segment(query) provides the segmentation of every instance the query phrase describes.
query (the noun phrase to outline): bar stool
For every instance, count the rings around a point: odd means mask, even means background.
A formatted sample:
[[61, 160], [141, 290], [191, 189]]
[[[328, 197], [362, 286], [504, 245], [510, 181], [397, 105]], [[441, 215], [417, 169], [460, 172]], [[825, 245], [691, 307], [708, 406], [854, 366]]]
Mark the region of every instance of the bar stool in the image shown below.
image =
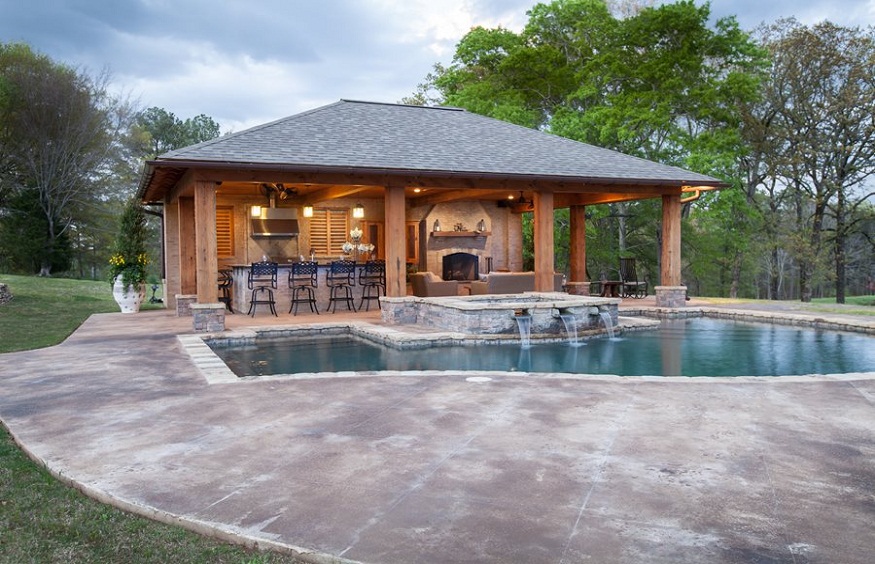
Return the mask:
[[293, 311], [296, 316], [299, 303], [307, 303], [312, 311], [319, 314], [315, 296], [315, 290], [318, 284], [317, 279], [318, 263], [309, 261], [294, 262], [289, 273], [288, 284], [291, 291], [291, 300], [289, 314]]
[[233, 314], [232, 303], [231, 288], [233, 284], [232, 271], [229, 269], [220, 269], [218, 272], [218, 289], [221, 295], [218, 299], [219, 302], [224, 303], [229, 312]]
[[249, 310], [248, 313], [254, 317], [257, 304], [264, 304], [269, 305], [271, 312], [276, 316], [274, 293], [273, 290], [277, 289], [277, 263], [273, 262], [257, 262], [251, 264], [247, 282], [248, 288], [252, 291]]
[[326, 279], [326, 284], [330, 289], [328, 306], [325, 310], [331, 309], [333, 304], [333, 312], [336, 312], [336, 306], [338, 301], [344, 301], [350, 311], [356, 312], [353, 295], [352, 288], [355, 284], [355, 262], [347, 260], [338, 260], [331, 263]]
[[359, 306], [360, 311], [363, 304], [367, 304], [365, 308], [369, 312], [370, 301], [376, 300], [378, 306], [381, 310], [381, 305], [379, 300], [381, 293], [384, 297], [386, 293], [385, 282], [385, 261], [381, 260], [372, 260], [366, 262], [363, 268], [359, 270], [359, 277], [358, 282], [362, 289], [361, 299]]

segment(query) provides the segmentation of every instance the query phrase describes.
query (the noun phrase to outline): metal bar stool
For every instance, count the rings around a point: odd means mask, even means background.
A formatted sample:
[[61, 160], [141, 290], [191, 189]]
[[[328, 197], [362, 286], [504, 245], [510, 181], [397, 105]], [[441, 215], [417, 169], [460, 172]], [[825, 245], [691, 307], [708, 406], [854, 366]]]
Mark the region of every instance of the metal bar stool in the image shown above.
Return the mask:
[[317, 279], [318, 263], [309, 261], [294, 262], [289, 273], [288, 284], [291, 291], [291, 300], [289, 313], [297, 314], [298, 304], [303, 303], [308, 304], [312, 312], [319, 314], [315, 296], [315, 290], [318, 284]]
[[233, 284], [232, 271], [229, 269], [220, 269], [218, 272], [218, 289], [221, 295], [218, 299], [219, 302], [224, 303], [229, 312], [233, 314], [232, 303], [231, 288]]
[[372, 260], [366, 262], [363, 268], [359, 270], [359, 277], [358, 282], [362, 289], [361, 299], [359, 306], [360, 311], [363, 304], [367, 304], [365, 308], [368, 312], [371, 300], [376, 300], [378, 306], [381, 310], [381, 305], [379, 299], [381, 295], [385, 296], [386, 292], [385, 283], [385, 261], [381, 260]]
[[257, 262], [251, 264], [247, 283], [248, 287], [252, 292], [248, 314], [255, 315], [256, 305], [263, 304], [269, 305], [271, 312], [276, 316], [274, 293], [273, 290], [277, 289], [277, 263], [273, 262]]
[[338, 260], [331, 263], [326, 279], [326, 284], [330, 290], [327, 311], [333, 307], [333, 312], [336, 312], [336, 306], [338, 301], [344, 301], [350, 311], [356, 312], [354, 301], [352, 288], [355, 284], [355, 262], [347, 260]]

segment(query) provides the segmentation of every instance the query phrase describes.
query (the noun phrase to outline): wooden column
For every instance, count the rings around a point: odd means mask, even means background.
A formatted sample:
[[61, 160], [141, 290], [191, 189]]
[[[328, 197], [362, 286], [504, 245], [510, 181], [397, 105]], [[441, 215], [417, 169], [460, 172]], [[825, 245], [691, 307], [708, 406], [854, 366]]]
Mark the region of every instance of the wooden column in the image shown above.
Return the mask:
[[196, 181], [194, 187], [195, 227], [196, 259], [196, 283], [198, 303], [209, 304], [218, 302], [218, 289], [217, 285], [218, 269], [216, 223], [216, 199], [215, 184], [211, 182]]
[[534, 196], [534, 251], [535, 291], [544, 292], [554, 292], [554, 242], [553, 219], [553, 192], [544, 193], [535, 191]]
[[569, 236], [570, 252], [569, 271], [568, 282], [580, 282], [589, 281], [586, 272], [586, 229], [585, 206], [579, 205], [572, 205], [570, 208], [570, 231]]
[[662, 200], [662, 245], [660, 282], [662, 286], [681, 286], [681, 211], [682, 207], [680, 194], [673, 195], [663, 195]]
[[387, 186], [385, 191], [384, 208], [385, 217], [386, 277], [386, 296], [391, 297], [402, 297], [406, 295], [406, 255], [405, 238], [406, 216], [404, 186]]
[[196, 294], [196, 251], [195, 228], [195, 206], [193, 198], [181, 196], [178, 200], [178, 230], [179, 290], [179, 294]]
[[165, 307], [170, 310], [176, 310], [176, 294], [181, 294], [179, 267], [180, 263], [179, 256], [180, 247], [179, 242], [179, 210], [177, 201], [171, 202], [165, 200], [164, 206], [163, 229], [163, 252], [165, 277], [164, 282], [164, 293]]

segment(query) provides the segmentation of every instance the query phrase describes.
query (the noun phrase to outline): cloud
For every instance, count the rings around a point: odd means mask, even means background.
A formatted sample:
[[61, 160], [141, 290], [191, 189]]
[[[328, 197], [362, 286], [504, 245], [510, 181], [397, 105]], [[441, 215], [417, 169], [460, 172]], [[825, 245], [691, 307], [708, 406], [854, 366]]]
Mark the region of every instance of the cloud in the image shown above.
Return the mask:
[[[144, 107], [159, 106], [183, 119], [205, 113], [220, 123], [224, 131], [242, 129], [333, 102], [341, 98], [394, 102], [412, 93], [437, 62], [450, 63], [456, 43], [474, 26], [499, 27], [520, 31], [535, 0], [259, 0], [237, 1], [193, 0], [128, 0], [112, 3], [100, 0], [0, 0], [0, 42], [23, 41], [56, 60], [98, 72], [108, 68], [118, 91], [136, 97]], [[712, 0], [712, 12], [715, 17], [735, 15], [744, 30], [792, 14], [805, 24], [827, 19], [843, 25], [875, 24], [875, 0], [771, 0]]]

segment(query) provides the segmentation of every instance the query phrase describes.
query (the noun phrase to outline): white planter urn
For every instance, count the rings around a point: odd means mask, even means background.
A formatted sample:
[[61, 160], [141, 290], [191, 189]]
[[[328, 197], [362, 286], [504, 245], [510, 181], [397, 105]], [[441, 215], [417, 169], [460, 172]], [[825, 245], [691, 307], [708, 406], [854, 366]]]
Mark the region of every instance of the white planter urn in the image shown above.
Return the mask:
[[122, 313], [137, 313], [145, 298], [146, 292], [146, 284], [132, 285], [125, 289], [121, 276], [117, 276], [114, 281], [113, 286], [113, 297], [119, 306]]

